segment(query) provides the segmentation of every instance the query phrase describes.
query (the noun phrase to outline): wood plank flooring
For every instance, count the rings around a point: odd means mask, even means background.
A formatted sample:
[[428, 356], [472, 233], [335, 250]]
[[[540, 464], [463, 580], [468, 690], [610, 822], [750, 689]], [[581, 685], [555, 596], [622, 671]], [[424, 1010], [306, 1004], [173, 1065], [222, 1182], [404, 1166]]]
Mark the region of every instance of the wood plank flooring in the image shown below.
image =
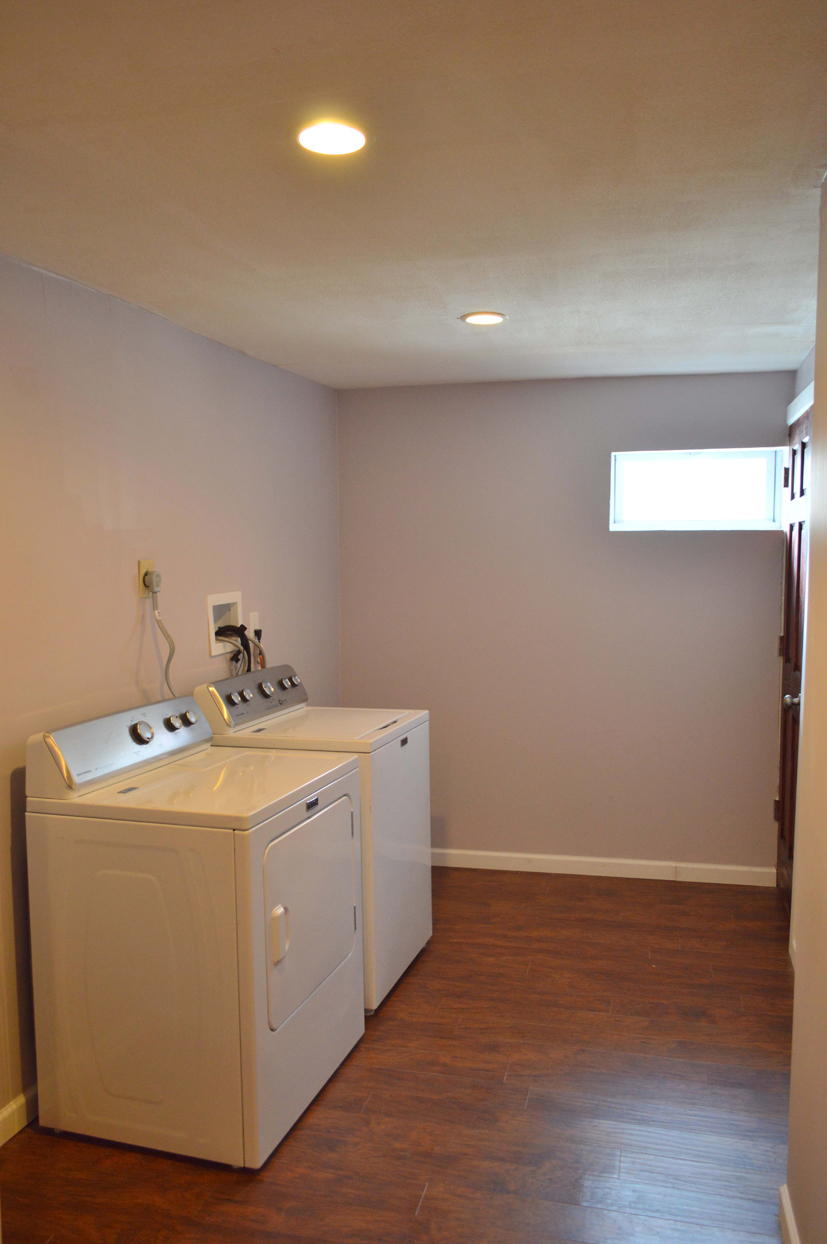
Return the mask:
[[260, 1173], [251, 1173], [28, 1128], [0, 1150], [3, 1244], [355, 1244], [427, 1241], [446, 1244], [778, 1244], [777, 1198], [785, 1172], [792, 987], [785, 914], [774, 890], [648, 881], [439, 869], [434, 872], [435, 937], [368, 1025], [364, 1039]]

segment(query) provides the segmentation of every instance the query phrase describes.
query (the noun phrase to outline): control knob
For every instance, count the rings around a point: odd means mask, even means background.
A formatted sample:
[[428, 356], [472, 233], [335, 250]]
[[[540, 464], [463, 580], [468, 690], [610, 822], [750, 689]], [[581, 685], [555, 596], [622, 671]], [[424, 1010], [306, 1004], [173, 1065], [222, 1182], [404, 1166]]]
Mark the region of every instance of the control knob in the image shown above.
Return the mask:
[[226, 697], [228, 701], [232, 706], [236, 706], [240, 703], [241, 699], [240, 694], [236, 691], [231, 691]]
[[260, 689], [261, 693], [264, 697], [269, 698], [274, 694], [274, 688], [271, 682], [265, 681], [260, 684]]
[[183, 725], [188, 727], [194, 725], [198, 720], [198, 714], [192, 710], [186, 710], [181, 715], [181, 720]]
[[149, 744], [154, 737], [154, 731], [152, 726], [146, 721], [139, 721], [130, 726], [130, 732], [134, 740], [140, 744]]
[[175, 732], [181, 729], [183, 725], [181, 717], [177, 714], [173, 714], [166, 718], [164, 723], [168, 730]]
[[293, 686], [300, 686], [301, 681], [298, 675], [293, 675], [291, 680]]
[[290, 677], [285, 677], [279, 680], [280, 686], [285, 690], [291, 689], [292, 683]]
[[251, 690], [245, 687], [240, 694], [245, 702], [249, 702], [253, 699], [253, 694]]

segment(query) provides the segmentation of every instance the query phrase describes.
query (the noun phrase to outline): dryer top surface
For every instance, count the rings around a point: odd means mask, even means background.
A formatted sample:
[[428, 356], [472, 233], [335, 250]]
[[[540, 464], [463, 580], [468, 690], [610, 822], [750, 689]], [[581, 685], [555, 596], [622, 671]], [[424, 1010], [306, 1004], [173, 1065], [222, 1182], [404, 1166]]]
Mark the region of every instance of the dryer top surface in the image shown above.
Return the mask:
[[249, 830], [295, 804], [299, 804], [325, 786], [358, 770], [357, 756], [299, 751], [233, 749], [233, 752], [211, 748], [71, 800], [29, 798], [27, 810], [98, 818], [200, 826], [212, 828]]

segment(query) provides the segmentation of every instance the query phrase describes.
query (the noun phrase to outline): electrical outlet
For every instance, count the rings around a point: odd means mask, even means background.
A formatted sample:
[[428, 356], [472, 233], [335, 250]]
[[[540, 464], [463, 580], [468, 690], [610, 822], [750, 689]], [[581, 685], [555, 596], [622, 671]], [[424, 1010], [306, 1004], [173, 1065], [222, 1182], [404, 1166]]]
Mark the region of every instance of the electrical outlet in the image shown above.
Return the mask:
[[138, 566], [139, 588], [139, 596], [143, 598], [148, 597], [152, 594], [146, 587], [144, 583], [144, 577], [147, 572], [154, 572], [154, 560], [138, 560]]

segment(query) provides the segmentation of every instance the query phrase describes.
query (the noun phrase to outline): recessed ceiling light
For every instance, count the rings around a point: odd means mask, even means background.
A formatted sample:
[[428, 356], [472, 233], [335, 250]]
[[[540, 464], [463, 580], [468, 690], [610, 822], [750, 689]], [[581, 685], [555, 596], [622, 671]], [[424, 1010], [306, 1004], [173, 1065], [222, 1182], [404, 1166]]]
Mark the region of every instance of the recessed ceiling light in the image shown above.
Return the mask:
[[464, 314], [460, 317], [462, 321], [474, 325], [492, 325], [502, 323], [507, 317], [502, 313], [490, 311], [481, 311]]
[[302, 130], [298, 137], [298, 141], [304, 148], [317, 153], [329, 155], [339, 155], [352, 153], [359, 150], [365, 145], [366, 139], [364, 133], [352, 126], [338, 121], [321, 121]]

